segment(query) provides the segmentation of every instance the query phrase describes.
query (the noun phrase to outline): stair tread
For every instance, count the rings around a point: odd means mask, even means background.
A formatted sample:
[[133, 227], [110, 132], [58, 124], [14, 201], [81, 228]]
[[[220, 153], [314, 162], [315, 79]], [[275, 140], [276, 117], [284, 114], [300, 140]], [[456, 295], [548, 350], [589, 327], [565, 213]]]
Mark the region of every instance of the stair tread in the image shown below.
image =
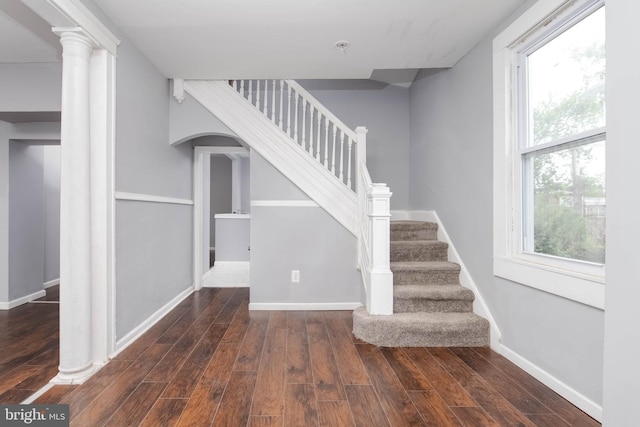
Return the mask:
[[444, 246], [448, 246], [448, 243], [438, 240], [435, 239], [431, 240], [392, 240], [390, 245], [399, 245], [414, 246], [423, 245]]
[[432, 285], [412, 284], [394, 285], [394, 298], [403, 299], [413, 299], [415, 298], [437, 300], [452, 300], [473, 301], [475, 298], [473, 291], [458, 284], [444, 284]]
[[405, 220], [399, 220], [397, 221], [391, 221], [390, 223], [392, 228], [400, 228], [404, 227], [411, 228], [437, 228], [437, 223], [425, 221]]
[[414, 270], [419, 271], [445, 270], [460, 271], [460, 265], [449, 261], [397, 261], [389, 263], [392, 271], [407, 270], [413, 271]]

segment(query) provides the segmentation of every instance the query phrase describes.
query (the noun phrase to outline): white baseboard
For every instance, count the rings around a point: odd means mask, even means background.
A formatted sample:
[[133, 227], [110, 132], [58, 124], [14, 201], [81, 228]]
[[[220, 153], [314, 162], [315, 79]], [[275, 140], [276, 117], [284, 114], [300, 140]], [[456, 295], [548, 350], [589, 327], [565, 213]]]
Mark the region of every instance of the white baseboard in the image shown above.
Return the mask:
[[46, 296], [46, 292], [44, 290], [40, 290], [31, 294], [6, 302], [0, 301], [0, 310], [9, 310], [11, 309], [29, 302]]
[[202, 278], [202, 287], [249, 287], [250, 281], [250, 262], [246, 261], [216, 261], [214, 265]]
[[43, 283], [43, 288], [46, 289], [60, 284], [60, 279], [58, 278]]
[[263, 310], [286, 311], [304, 311], [353, 310], [361, 306], [362, 304], [358, 302], [346, 302], [342, 303], [249, 303], [249, 310], [253, 310], [258, 311]]
[[152, 327], [154, 325], [163, 317], [177, 306], [177, 305], [194, 292], [193, 286], [190, 286], [184, 290], [174, 298], [150, 316], [139, 325], [116, 342], [114, 353], [109, 357], [112, 358], [116, 356]]
[[509, 348], [502, 344], [500, 344], [496, 351], [544, 384], [595, 419], [602, 423], [602, 406], [594, 402], [579, 392]]

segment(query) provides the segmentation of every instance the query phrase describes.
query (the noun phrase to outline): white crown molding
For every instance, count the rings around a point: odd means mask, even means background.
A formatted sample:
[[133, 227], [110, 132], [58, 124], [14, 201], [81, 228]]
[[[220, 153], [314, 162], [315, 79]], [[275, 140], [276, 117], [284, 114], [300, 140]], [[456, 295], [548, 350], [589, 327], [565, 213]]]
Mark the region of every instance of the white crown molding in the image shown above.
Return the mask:
[[36, 299], [46, 296], [46, 292], [43, 290], [41, 290], [36, 292], [16, 299], [6, 302], [0, 302], [0, 310], [9, 310], [16, 307], [24, 304]]
[[160, 196], [136, 193], [121, 192], [115, 191], [115, 199], [118, 200], [136, 201], [158, 203], [172, 204], [187, 205], [192, 205], [194, 204], [193, 200]]
[[299, 146], [290, 140], [288, 136], [237, 93], [224, 81], [185, 81], [185, 91], [210, 111], [253, 149], [286, 176], [341, 224], [352, 234], [356, 235], [356, 207], [357, 199], [355, 194]]
[[115, 56], [120, 41], [91, 11], [78, 0], [20, 0], [41, 17], [53, 27], [69, 28], [72, 27], [81, 27], [86, 35], [91, 39], [94, 47], [103, 48]]

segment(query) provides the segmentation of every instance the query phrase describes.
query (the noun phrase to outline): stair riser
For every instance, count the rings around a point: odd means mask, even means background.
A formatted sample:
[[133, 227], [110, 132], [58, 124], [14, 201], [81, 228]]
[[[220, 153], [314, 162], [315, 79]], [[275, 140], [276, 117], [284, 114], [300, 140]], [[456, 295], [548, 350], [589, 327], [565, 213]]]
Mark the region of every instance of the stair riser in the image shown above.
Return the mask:
[[401, 229], [399, 230], [391, 230], [390, 237], [391, 241], [398, 241], [421, 240], [437, 240], [437, 230], [433, 229], [421, 230], [405, 230]]
[[476, 322], [460, 326], [456, 328], [441, 328], [426, 330], [424, 326], [420, 325], [409, 326], [403, 325], [384, 324], [386, 321], [372, 318], [364, 318], [354, 315], [353, 333], [357, 338], [378, 346], [389, 347], [478, 347], [489, 346], [489, 322], [484, 319], [480, 319]]
[[393, 262], [430, 261], [447, 261], [447, 245], [395, 245], [392, 241], [391, 245], [390, 256], [390, 261]]
[[440, 270], [424, 271], [393, 271], [393, 281], [394, 285], [424, 284], [425, 285], [450, 284], [459, 283], [459, 271], [444, 271]]
[[394, 313], [419, 312], [473, 312], [473, 301], [449, 300], [431, 300], [412, 298], [414, 299], [402, 299], [394, 298]]

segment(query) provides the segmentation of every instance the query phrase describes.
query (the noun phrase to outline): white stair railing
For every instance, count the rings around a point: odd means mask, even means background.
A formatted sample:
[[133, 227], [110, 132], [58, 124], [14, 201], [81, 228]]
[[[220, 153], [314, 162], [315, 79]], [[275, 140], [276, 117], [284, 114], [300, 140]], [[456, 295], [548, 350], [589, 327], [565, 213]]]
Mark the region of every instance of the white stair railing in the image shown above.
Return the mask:
[[[354, 132], [294, 80], [231, 80], [230, 85], [237, 92], [337, 179], [357, 194], [357, 230], [358, 266], [361, 272], [366, 293], [366, 309], [370, 314], [389, 315], [393, 313], [393, 277], [390, 267], [390, 198], [392, 194], [386, 184], [372, 183], [366, 164], [366, 127], [358, 127]], [[352, 180], [352, 172], [355, 168], [356, 178]], [[354, 144], [356, 151], [354, 159]]]
[[338, 179], [354, 191], [352, 173], [354, 168], [352, 164], [354, 156], [353, 151], [357, 142], [356, 134], [294, 80], [233, 80], [229, 83], [244, 98], [261, 112]]

